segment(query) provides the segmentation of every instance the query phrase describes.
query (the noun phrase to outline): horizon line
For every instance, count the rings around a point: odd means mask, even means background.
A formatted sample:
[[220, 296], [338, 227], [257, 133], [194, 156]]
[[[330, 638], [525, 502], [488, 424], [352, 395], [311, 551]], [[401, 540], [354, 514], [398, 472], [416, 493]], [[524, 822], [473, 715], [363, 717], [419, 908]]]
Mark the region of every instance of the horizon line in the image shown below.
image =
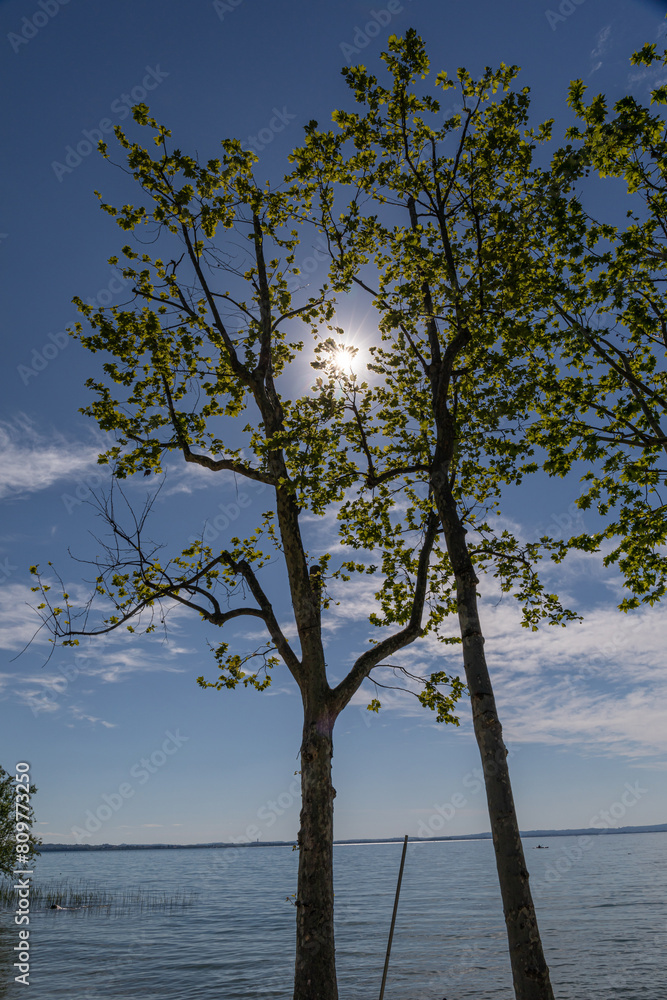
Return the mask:
[[[107, 849], [130, 850], [153, 849], [192, 849], [221, 848], [225, 849], [273, 846], [295, 846], [296, 839], [269, 841], [231, 841], [205, 842], [181, 844], [167, 843], [133, 843], [71, 844], [60, 842], [39, 844], [43, 850], [86, 850]], [[569, 828], [560, 830], [546, 829], [538, 829], [520, 832], [520, 837], [531, 838], [545, 838], [555, 836], [599, 836], [619, 834], [667, 832], [667, 823], [620, 827], [609, 827]], [[415, 837], [409, 838], [412, 843], [437, 843], [492, 839], [491, 831], [482, 833], [427, 837]], [[334, 846], [347, 846], [375, 844], [389, 844], [402, 842], [404, 836], [396, 836], [387, 838], [350, 838], [334, 840]]]

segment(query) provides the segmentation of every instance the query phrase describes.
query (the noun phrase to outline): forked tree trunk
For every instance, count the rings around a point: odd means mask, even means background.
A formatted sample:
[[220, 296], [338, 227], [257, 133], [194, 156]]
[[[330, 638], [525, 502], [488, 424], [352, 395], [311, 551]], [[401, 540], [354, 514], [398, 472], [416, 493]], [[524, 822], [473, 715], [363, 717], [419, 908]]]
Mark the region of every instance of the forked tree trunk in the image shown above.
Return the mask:
[[298, 886], [297, 891], [297, 927], [294, 1000], [337, 1000], [333, 911], [333, 801], [335, 794], [332, 784], [331, 766], [333, 750], [333, 720], [325, 710], [314, 717], [305, 719], [301, 752], [301, 773], [302, 805], [300, 817]]
[[484, 643], [477, 605], [477, 580], [465, 537], [466, 532], [458, 514], [455, 500], [445, 481], [432, 483], [457, 586], [457, 601], [465, 671], [472, 707], [474, 730], [481, 756], [497, 868], [503, 904], [516, 1000], [554, 1000], [548, 969], [544, 956], [532, 897], [511, 787], [507, 756], [484, 652]]

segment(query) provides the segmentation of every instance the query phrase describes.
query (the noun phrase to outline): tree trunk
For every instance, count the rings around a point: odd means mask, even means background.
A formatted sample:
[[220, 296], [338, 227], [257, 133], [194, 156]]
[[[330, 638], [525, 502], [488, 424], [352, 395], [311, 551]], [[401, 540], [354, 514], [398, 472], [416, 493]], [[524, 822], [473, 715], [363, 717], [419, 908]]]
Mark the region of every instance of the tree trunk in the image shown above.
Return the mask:
[[294, 1000], [337, 1000], [333, 914], [334, 908], [333, 875], [333, 801], [335, 794], [331, 777], [333, 719], [324, 711], [314, 718], [305, 718], [301, 751], [301, 772], [302, 806], [300, 815], [298, 884], [297, 889], [297, 928]]
[[465, 672], [472, 705], [474, 731], [481, 755], [494, 848], [505, 917], [516, 1000], [554, 1000], [548, 969], [543, 952], [516, 815], [507, 762], [507, 756], [484, 652], [484, 643], [478, 611], [476, 587], [478, 582], [465, 538], [466, 532], [458, 514], [455, 500], [446, 482], [440, 480], [432, 484], [456, 581], [458, 613], [462, 640]]

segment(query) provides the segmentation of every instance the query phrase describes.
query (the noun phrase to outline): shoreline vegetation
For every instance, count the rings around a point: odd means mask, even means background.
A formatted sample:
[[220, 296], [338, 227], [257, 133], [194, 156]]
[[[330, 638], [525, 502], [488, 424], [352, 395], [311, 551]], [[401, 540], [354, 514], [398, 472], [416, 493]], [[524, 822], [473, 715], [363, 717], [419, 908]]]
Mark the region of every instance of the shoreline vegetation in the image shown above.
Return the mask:
[[[158, 890], [130, 889], [120, 892], [114, 892], [93, 883], [79, 881], [72, 883], [65, 879], [31, 886], [30, 892], [31, 910], [66, 910], [77, 911], [84, 910], [105, 911], [116, 917], [135, 911], [156, 910], [165, 911], [181, 910], [194, 904], [198, 894], [194, 892], [169, 893]], [[11, 881], [0, 882], [0, 908], [12, 908], [16, 903], [15, 887]]]
[[[158, 843], [142, 844], [71, 844], [57, 843], [40, 845], [40, 853], [62, 851], [119, 850], [140, 850], [163, 849], [169, 850], [188, 849], [213, 849], [284, 846], [294, 848], [295, 841], [245, 841], [235, 842], [218, 842], [183, 844], [162, 844]], [[520, 832], [522, 838], [541, 838], [563, 836], [593, 836], [619, 834], [652, 833], [667, 832], [667, 823], [653, 825], [599, 828], [595, 827], [557, 830], [540, 829]], [[491, 832], [483, 832], [474, 834], [453, 836], [410, 837], [410, 843], [451, 842], [473, 840], [491, 840]], [[334, 846], [403, 843], [403, 837], [380, 838], [356, 838], [334, 841]]]

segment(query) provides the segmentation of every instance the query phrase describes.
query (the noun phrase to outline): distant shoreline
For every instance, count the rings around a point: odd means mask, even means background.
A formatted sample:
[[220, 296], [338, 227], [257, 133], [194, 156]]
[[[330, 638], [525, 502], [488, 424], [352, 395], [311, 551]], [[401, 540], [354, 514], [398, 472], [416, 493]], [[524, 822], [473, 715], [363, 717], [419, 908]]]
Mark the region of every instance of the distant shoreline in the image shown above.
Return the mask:
[[[90, 844], [78, 844], [46, 843], [40, 845], [40, 853], [57, 851], [126, 850], [170, 850], [193, 849], [220, 849], [282, 846], [293, 848], [295, 841], [262, 841], [237, 843], [229, 842], [220, 842], [185, 844]], [[560, 830], [541, 830], [521, 831], [522, 838], [543, 838], [561, 836], [598, 836], [624, 834], [667, 832], [667, 823], [655, 825], [612, 828], [587, 828]], [[413, 837], [409, 840], [413, 843], [428, 843], [491, 839], [491, 832], [466, 835], [443, 836], [428, 838]], [[345, 840], [336, 840], [333, 846], [342, 846], [402, 843], [404, 837], [392, 837], [383, 839], [363, 838], [352, 838]]]

